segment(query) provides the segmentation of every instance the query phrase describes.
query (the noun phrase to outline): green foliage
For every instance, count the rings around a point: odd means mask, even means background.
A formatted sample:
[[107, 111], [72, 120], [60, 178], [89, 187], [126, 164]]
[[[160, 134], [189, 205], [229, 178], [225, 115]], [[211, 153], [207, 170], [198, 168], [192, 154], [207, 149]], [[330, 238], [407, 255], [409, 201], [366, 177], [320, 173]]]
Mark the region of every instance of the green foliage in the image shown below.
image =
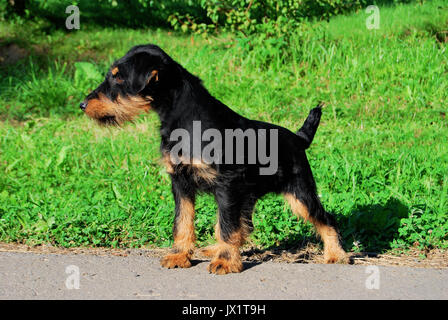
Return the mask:
[[[200, 18], [203, 13], [201, 9], [194, 0], [166, 0], [162, 1], [146, 0], [125, 1], [123, 0], [99, 0], [95, 1], [87, 0], [68, 1], [50, 0], [26, 0], [26, 8], [24, 17], [29, 20], [43, 20], [50, 23], [46, 26], [50, 29], [64, 29], [67, 16], [66, 9], [68, 5], [76, 5], [80, 10], [82, 24], [109, 26], [140, 27], [156, 26], [157, 27], [169, 27], [168, 18], [172, 12], [185, 12]], [[5, 3], [9, 0], [0, 0], [0, 8]], [[10, 19], [14, 19], [18, 15], [9, 14]]]
[[[172, 27], [176, 30], [198, 34], [206, 35], [210, 33], [225, 32], [231, 32], [238, 35], [239, 44], [244, 48], [250, 50], [257, 47], [260, 52], [261, 64], [268, 64], [277, 55], [290, 56], [290, 47], [303, 44], [299, 37], [309, 34], [309, 25], [303, 22], [311, 19], [318, 20], [327, 20], [332, 16], [345, 14], [365, 8], [372, 1], [366, 0], [242, 0], [200, 0], [200, 6], [206, 13], [206, 20], [203, 15], [197, 16], [182, 11], [171, 14], [168, 19]], [[390, 1], [378, 1], [385, 4], [409, 2], [409, 0], [392, 0]], [[320, 35], [318, 24], [316, 35]]]
[[421, 206], [416, 206], [410, 209], [410, 215], [404, 219], [402, 219], [398, 230], [399, 236], [393, 241], [393, 247], [403, 248], [411, 244], [421, 249], [431, 248], [436, 246], [435, 244], [441, 239], [446, 239], [448, 232], [448, 220], [446, 214], [435, 214], [437, 213], [427, 214], [427, 210], [426, 205], [419, 205]]
[[0, 0], [0, 21], [4, 21], [7, 15], [7, 11], [9, 7], [8, 0]]
[[77, 62], [74, 64], [75, 70], [74, 75], [74, 79], [73, 79], [75, 87], [80, 89], [83, 91], [93, 87], [99, 83], [103, 77], [103, 75], [96, 65], [92, 63], [88, 62]]
[[[242, 32], [246, 35], [260, 32], [258, 25], [268, 24], [286, 33], [293, 32], [303, 19], [312, 18], [323, 20], [336, 15], [345, 14], [362, 9], [373, 2], [369, 0], [198, 0], [166, 0], [162, 1], [146, 0], [127, 1], [117, 0], [100, 0], [96, 1], [84, 0], [62, 2], [57, 0], [26, 0], [24, 14], [27, 19], [44, 19], [50, 21], [55, 28], [64, 28], [64, 21], [66, 17], [65, 8], [72, 3], [80, 8], [83, 23], [98, 24], [105, 26], [119, 25], [130, 27], [143, 27], [147, 26], [170, 27], [187, 32], [204, 33], [223, 31], [237, 31]], [[0, 9], [12, 17], [15, 9], [10, 6], [8, 0], [0, 0]], [[410, 2], [412, 0], [377, 0], [375, 4], [393, 4]]]
[[[1, 23], [0, 37], [24, 46], [30, 56], [12, 65], [0, 66], [0, 241], [13, 241], [71, 246], [87, 245], [120, 247], [170, 244], [174, 206], [168, 176], [159, 162], [158, 120], [153, 113], [121, 129], [103, 129], [90, 122], [79, 110], [78, 104], [103, 78], [111, 62], [122, 55], [133, 45], [150, 42], [157, 43], [189, 70], [200, 77], [213, 95], [244, 116], [278, 124], [295, 131], [299, 128], [311, 107], [321, 99], [328, 104], [312, 147], [307, 151], [324, 207], [337, 216], [346, 249], [384, 252], [390, 249], [425, 248], [448, 248], [448, 144], [448, 130], [446, 115], [448, 61], [445, 43], [437, 35], [445, 31], [448, 12], [444, 1], [434, 1], [425, 5], [415, 4], [381, 9], [381, 29], [375, 31], [365, 29], [365, 12], [334, 17], [328, 21], [303, 22], [290, 37], [275, 36], [276, 27], [265, 24], [256, 27], [267, 29], [258, 37], [224, 33], [205, 39], [198, 36], [151, 30], [88, 28], [69, 34], [58, 30], [40, 31], [28, 24], [21, 26]], [[295, 245], [315, 238], [311, 225], [296, 220], [280, 196], [268, 195], [258, 202], [254, 216], [255, 231], [250, 239], [260, 246]], [[216, 206], [212, 197], [204, 195], [197, 200], [196, 232], [201, 245], [213, 241], [213, 225], [216, 220]]]
[[47, 68], [43, 70], [31, 59], [28, 63], [23, 66], [27, 73], [25, 77], [18, 73], [13, 84], [11, 81], [10, 84], [4, 91], [2, 95], [4, 99], [13, 101], [13, 108], [8, 104], [0, 104], [0, 113], [9, 113], [11, 117], [21, 121], [37, 116], [49, 116], [53, 114], [64, 115], [72, 114], [73, 110], [68, 109], [73, 105], [73, 101], [80, 101], [82, 97], [82, 93], [91, 88], [94, 88], [103, 77], [95, 65], [87, 62], [76, 62], [74, 65], [75, 71], [73, 76], [67, 74], [67, 64], [52, 63]]
[[[184, 31], [192, 31], [198, 33], [222, 30], [235, 32], [236, 31], [242, 32], [245, 35], [262, 33], [264, 29], [275, 29], [277, 35], [283, 35], [293, 33], [295, 28], [299, 27], [302, 21], [309, 18], [316, 18], [320, 20], [328, 19], [333, 16], [347, 13], [362, 9], [373, 2], [366, 0], [200, 0], [200, 6], [206, 13], [207, 20], [202, 16], [194, 16], [188, 13], [182, 11], [176, 12], [169, 16], [169, 21], [174, 28]], [[393, 0], [389, 1], [376, 1], [382, 3], [398, 3], [409, 2], [409, 0]]]

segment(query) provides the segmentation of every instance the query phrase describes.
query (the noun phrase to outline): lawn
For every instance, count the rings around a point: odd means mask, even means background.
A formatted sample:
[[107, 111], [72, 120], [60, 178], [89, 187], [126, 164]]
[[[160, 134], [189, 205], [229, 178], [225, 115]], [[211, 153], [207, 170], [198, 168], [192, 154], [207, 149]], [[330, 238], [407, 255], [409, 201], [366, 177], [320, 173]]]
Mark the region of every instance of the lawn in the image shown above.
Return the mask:
[[[47, 243], [64, 247], [84, 246], [119, 247], [168, 246], [173, 242], [171, 232], [174, 208], [169, 177], [161, 164], [159, 152], [158, 119], [155, 114], [149, 114], [120, 129], [102, 129], [83, 115], [78, 106], [88, 92], [99, 84], [111, 63], [135, 44], [156, 43], [192, 73], [200, 77], [213, 95], [244, 116], [278, 124], [295, 131], [301, 126], [309, 110], [322, 100], [327, 104], [316, 138], [307, 152], [324, 207], [337, 216], [346, 250], [386, 252], [393, 250], [448, 248], [448, 124], [447, 120], [448, 72], [448, 6], [444, 0], [380, 8], [381, 20], [380, 30], [368, 30], [365, 25], [366, 13], [362, 11], [321, 22], [304, 22], [287, 43], [281, 38], [247, 38], [237, 33], [223, 33], [205, 37], [160, 29], [142, 30], [103, 28], [86, 25], [75, 31], [45, 30], [35, 23], [0, 23], [0, 48], [23, 51], [23, 58], [16, 62], [0, 65], [0, 241], [33, 244]], [[296, 219], [279, 195], [268, 195], [257, 203], [254, 218], [255, 230], [249, 242], [260, 247], [294, 247], [310, 241], [318, 243], [311, 226]], [[212, 197], [202, 194], [197, 201], [196, 229], [200, 245], [212, 242], [217, 209]]]

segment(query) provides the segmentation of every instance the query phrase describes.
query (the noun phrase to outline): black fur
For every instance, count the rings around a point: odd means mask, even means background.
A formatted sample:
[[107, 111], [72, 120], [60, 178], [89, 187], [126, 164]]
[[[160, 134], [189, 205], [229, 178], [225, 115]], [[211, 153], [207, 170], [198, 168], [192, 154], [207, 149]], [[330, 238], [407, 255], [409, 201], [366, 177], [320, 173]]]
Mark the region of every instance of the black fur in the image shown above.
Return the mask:
[[[322, 111], [320, 105], [312, 109], [302, 128], [295, 134], [285, 128], [269, 123], [248, 119], [238, 114], [212, 96], [202, 84], [200, 79], [190, 73], [168, 56], [165, 52], [155, 45], [145, 45], [132, 48], [125, 56], [114, 63], [113, 67], [118, 67], [119, 75], [107, 74], [106, 79], [98, 88], [87, 97], [86, 102], [102, 93], [112, 100], [116, 99], [118, 95], [148, 97], [152, 97], [151, 108], [160, 116], [161, 153], [169, 153], [176, 142], [170, 141], [170, 135], [174, 129], [182, 128], [191, 133], [193, 121], [201, 121], [202, 131], [211, 128], [217, 129], [224, 135], [224, 129], [278, 129], [278, 171], [272, 175], [259, 175], [259, 169], [264, 166], [260, 163], [252, 164], [211, 164], [210, 168], [217, 174], [212, 181], [204, 179], [186, 164], [175, 165], [171, 173], [172, 189], [176, 205], [176, 216], [173, 231], [178, 233], [178, 227], [180, 199], [185, 198], [190, 199], [193, 203], [197, 192], [209, 192], [214, 195], [219, 207], [219, 224], [222, 241], [228, 241], [231, 234], [246, 224], [248, 231], [252, 230], [251, 215], [257, 199], [270, 192], [292, 194], [306, 206], [314, 220], [326, 225], [335, 227], [335, 219], [324, 210], [316, 193], [316, 186], [305, 151], [310, 146], [320, 121]], [[158, 71], [156, 79], [149, 77], [154, 70]], [[117, 82], [116, 77], [125, 80]], [[114, 122], [108, 117], [109, 124]]]

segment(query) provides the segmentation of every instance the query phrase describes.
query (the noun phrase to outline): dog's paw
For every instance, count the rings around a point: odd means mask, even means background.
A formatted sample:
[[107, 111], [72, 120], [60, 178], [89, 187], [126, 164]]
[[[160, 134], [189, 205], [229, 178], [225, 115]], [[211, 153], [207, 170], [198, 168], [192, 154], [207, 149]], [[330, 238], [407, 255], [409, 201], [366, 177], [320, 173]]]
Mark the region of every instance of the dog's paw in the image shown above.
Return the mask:
[[163, 259], [162, 257], [161, 264], [162, 266], [170, 269], [175, 268], [188, 268], [192, 265], [190, 260], [186, 254], [182, 253], [175, 253], [177, 254], [172, 254], [166, 255]]
[[208, 271], [215, 274], [222, 275], [230, 273], [238, 273], [242, 271], [243, 270], [243, 266], [241, 261], [233, 261], [225, 259], [221, 259], [219, 258], [214, 260], [213, 260], [208, 267]]
[[341, 248], [334, 248], [331, 250], [325, 250], [324, 253], [324, 260], [326, 264], [332, 264], [336, 263], [345, 264], [349, 263], [349, 258], [346, 252]]
[[201, 249], [199, 252], [202, 255], [206, 257], [210, 258], [214, 257], [217, 253], [218, 251], [218, 247], [215, 245], [211, 245]]

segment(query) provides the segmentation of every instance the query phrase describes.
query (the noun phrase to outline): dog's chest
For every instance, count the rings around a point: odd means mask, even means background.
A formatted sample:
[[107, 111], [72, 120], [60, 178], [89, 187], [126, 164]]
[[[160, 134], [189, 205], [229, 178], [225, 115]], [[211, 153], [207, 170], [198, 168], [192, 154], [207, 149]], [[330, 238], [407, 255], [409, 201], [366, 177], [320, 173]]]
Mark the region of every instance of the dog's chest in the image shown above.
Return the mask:
[[204, 184], [211, 185], [215, 184], [218, 173], [216, 169], [211, 165], [203, 162], [203, 161], [195, 159], [188, 159], [180, 157], [176, 157], [167, 152], [163, 152], [162, 160], [167, 172], [172, 175], [186, 175], [192, 178], [196, 183], [200, 184]]

